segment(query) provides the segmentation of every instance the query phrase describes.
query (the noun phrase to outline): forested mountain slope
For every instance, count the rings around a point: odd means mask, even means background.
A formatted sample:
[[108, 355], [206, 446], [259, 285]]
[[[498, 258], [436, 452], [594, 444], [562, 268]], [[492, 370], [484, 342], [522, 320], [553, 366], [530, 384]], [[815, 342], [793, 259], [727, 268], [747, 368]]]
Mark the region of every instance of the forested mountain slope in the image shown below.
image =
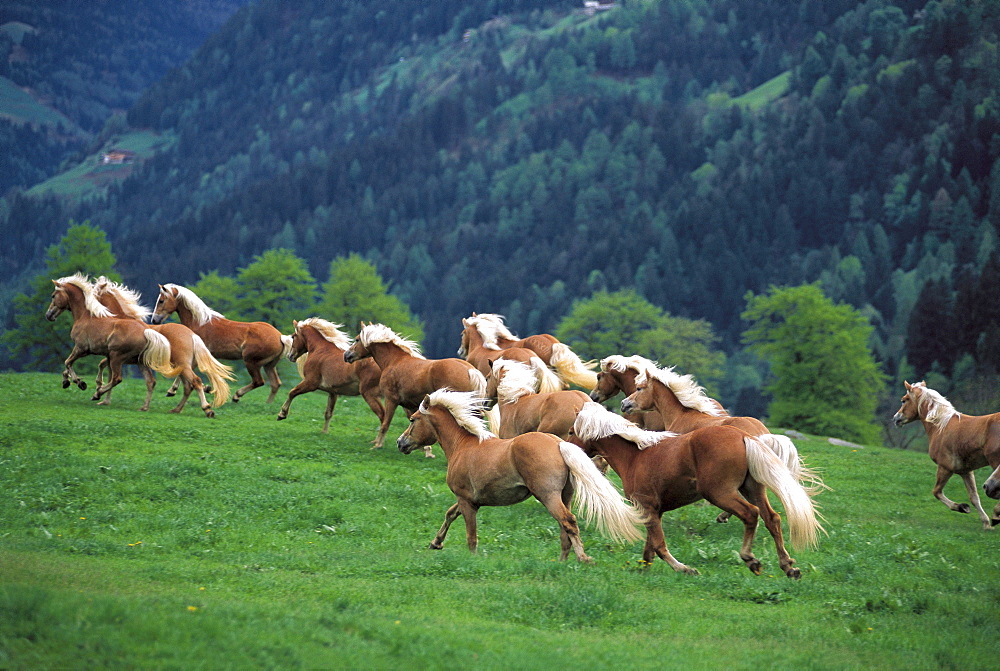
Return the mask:
[[[54, 242], [70, 218], [89, 220], [107, 230], [126, 281], [149, 293], [157, 282], [193, 283], [203, 271], [230, 273], [270, 246], [293, 248], [321, 282], [330, 259], [355, 250], [367, 256], [426, 325], [428, 354], [444, 357], [455, 350], [459, 318], [474, 310], [502, 312], [521, 334], [550, 330], [575, 300], [597, 289], [634, 286], [649, 300], [674, 314], [711, 320], [728, 350], [737, 347], [746, 292], [819, 280], [829, 295], [866, 309], [877, 329], [877, 352], [892, 372], [907, 352], [911, 319], [944, 320], [959, 302], [996, 291], [992, 257], [1000, 218], [1000, 65], [997, 54], [1000, 6], [969, 0], [848, 2], [628, 1], [591, 16], [578, 3], [523, 0], [480, 2], [263, 2], [236, 15], [186, 63], [144, 94], [127, 114], [131, 127], [173, 131], [180, 139], [103, 199], [81, 203], [13, 195], [0, 206], [0, 229], [10, 241], [0, 272], [9, 277], [40, 247]], [[943, 350], [953, 362], [964, 350], [986, 366], [1000, 338], [1000, 316], [992, 307], [963, 318], [962, 336], [928, 346], [927, 368]], [[936, 281], [937, 314], [913, 313], [919, 293], [928, 279]]]
[[84, 148], [114, 113], [127, 111], [143, 91], [162, 77], [170, 68], [184, 63], [205, 38], [249, 0], [43, 0], [17, 0], [0, 3], [0, 195], [15, 187], [26, 188], [52, 174], [67, 154]]

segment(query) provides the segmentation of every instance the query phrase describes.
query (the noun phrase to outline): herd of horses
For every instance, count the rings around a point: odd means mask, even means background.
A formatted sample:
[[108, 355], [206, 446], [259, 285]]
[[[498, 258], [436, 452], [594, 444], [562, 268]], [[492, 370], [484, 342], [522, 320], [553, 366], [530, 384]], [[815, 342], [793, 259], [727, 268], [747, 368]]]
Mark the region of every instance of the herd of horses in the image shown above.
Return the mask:
[[[446, 482], [456, 497], [430, 547], [439, 550], [452, 522], [463, 516], [469, 550], [478, 548], [476, 515], [479, 507], [512, 505], [534, 495], [559, 524], [562, 560], [573, 551], [578, 561], [591, 561], [583, 548], [573, 504], [608, 538], [621, 542], [638, 541], [645, 526], [644, 563], [660, 557], [676, 571], [697, 574], [668, 551], [662, 527], [662, 514], [704, 499], [721, 510], [719, 523], [735, 516], [745, 525], [740, 557], [754, 575], [763, 569], [751, 549], [760, 518], [773, 539], [781, 569], [790, 579], [802, 576], [784, 545], [781, 518], [768, 501], [768, 489], [778, 497], [786, 515], [792, 548], [814, 548], [823, 529], [813, 499], [825, 486], [818, 474], [805, 466], [790, 438], [774, 434], [755, 417], [733, 417], [692, 378], [639, 356], [610, 355], [598, 362], [585, 362], [551, 334], [517, 338], [496, 314], [474, 314], [463, 320], [458, 358], [426, 359], [418, 345], [379, 323], [363, 324], [356, 338], [350, 338], [338, 325], [318, 317], [293, 322], [294, 332], [286, 336], [269, 323], [232, 321], [207, 306], [192, 290], [176, 284], [161, 285], [153, 311], [140, 305], [138, 293], [103, 277], [94, 282], [80, 273], [56, 280], [46, 318], [52, 321], [67, 309], [72, 315], [73, 350], [65, 362], [62, 387], [86, 387], [72, 364], [87, 354], [103, 356], [93, 399], [107, 405], [127, 363], [138, 365], [148, 388], [142, 410], [148, 409], [158, 373], [175, 380], [168, 396], [184, 385], [182, 400], [171, 412], [180, 413], [192, 391], [197, 393], [205, 416], [214, 417], [216, 407], [267, 384], [271, 403], [282, 385], [276, 367], [284, 357], [296, 363], [302, 380], [290, 391], [276, 418], [286, 420], [294, 397], [319, 390], [329, 395], [322, 431], [327, 434], [338, 396], [361, 396], [380, 422], [372, 449], [381, 448], [397, 407], [403, 407], [410, 421], [396, 445], [406, 455], [420, 446], [428, 458], [439, 443], [447, 459]], [[989, 517], [980, 501], [972, 471], [988, 465], [995, 469], [983, 487], [988, 497], [1000, 499], [1000, 415], [962, 415], [940, 394], [923, 383], [908, 384], [894, 423], [923, 422], [938, 474], [933, 494], [953, 511], [970, 512], [970, 505], [953, 503], [941, 491], [952, 474], [960, 475], [986, 529], [1000, 522], [1000, 501]], [[251, 383], [231, 393], [234, 371], [218, 360], [243, 361]], [[601, 404], [623, 394], [620, 416]], [[609, 466], [620, 477], [624, 497], [605, 475]], [[165, 321], [176, 312], [179, 323]]]

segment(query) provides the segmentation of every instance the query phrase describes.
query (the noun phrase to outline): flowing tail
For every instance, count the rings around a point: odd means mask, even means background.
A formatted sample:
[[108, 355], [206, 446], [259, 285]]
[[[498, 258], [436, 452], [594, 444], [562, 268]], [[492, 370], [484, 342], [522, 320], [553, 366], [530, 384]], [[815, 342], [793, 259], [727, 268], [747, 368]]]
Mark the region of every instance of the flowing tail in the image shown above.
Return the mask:
[[495, 403], [486, 413], [486, 419], [487, 417], [489, 431], [495, 435], [499, 435], [499, 429], [501, 421], [499, 407], [499, 403]]
[[227, 381], [235, 381], [236, 378], [231, 367], [221, 363], [213, 356], [201, 338], [196, 334], [192, 334], [195, 362], [199, 370], [205, 374], [212, 389], [213, 396], [212, 407], [219, 407], [228, 401], [230, 397], [230, 388]]
[[166, 337], [152, 329], [146, 328], [143, 333], [147, 342], [146, 346], [142, 351], [140, 358], [143, 365], [167, 377], [176, 377], [175, 367], [171, 364], [170, 355], [171, 351], [169, 342]]
[[305, 377], [304, 373], [305, 363], [308, 357], [308, 351], [297, 358], [295, 362], [300, 379], [304, 379]]
[[583, 514], [587, 524], [595, 524], [602, 535], [617, 542], [629, 542], [644, 539], [644, 534], [638, 527], [645, 524], [645, 516], [635, 506], [626, 501], [615, 487], [597, 468], [592, 461], [579, 447], [567, 442], [560, 442], [560, 452], [571, 473], [571, 480], [574, 490], [574, 499]]
[[552, 345], [549, 363], [555, 370], [557, 375], [568, 384], [575, 384], [584, 389], [590, 390], [595, 388], [597, 384], [597, 373], [593, 370], [597, 365], [596, 361], [584, 362], [566, 345], [562, 343], [557, 343]]
[[291, 351], [293, 339], [291, 335], [281, 335], [280, 337], [282, 345], [282, 349], [279, 358], [286, 358]]
[[485, 397], [487, 384], [486, 378], [483, 375], [478, 369], [471, 367], [468, 374], [475, 391], [479, 397]]
[[756, 438], [748, 436], [744, 439], [749, 471], [751, 476], [776, 494], [784, 507], [789, 526], [790, 539], [793, 549], [810, 548], [818, 546], [817, 531], [824, 531], [817, 518], [817, 514], [808, 491], [793, 477], [792, 473], [773, 451]]
[[803, 463], [793, 442], [787, 436], [772, 434], [763, 434], [756, 437], [774, 452], [786, 466], [795, 480], [804, 486], [810, 496], [814, 496], [821, 491], [830, 489], [823, 481], [821, 477], [815, 470], [808, 467]]
[[539, 384], [539, 393], [546, 393], [560, 391], [564, 388], [562, 381], [540, 357], [530, 357], [530, 365], [534, 372]]

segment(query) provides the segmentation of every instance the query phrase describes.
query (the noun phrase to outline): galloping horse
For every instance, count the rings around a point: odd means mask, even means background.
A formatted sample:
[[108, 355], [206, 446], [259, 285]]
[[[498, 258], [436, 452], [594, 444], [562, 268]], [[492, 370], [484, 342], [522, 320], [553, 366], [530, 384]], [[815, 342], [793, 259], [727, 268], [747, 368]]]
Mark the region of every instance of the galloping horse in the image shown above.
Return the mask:
[[566, 560], [571, 548], [580, 562], [592, 561], [583, 548], [576, 519], [569, 507], [575, 492], [588, 522], [594, 521], [603, 535], [622, 543], [642, 538], [636, 526], [644, 521], [579, 448], [550, 434], [533, 432], [510, 439], [500, 439], [484, 429], [480, 415], [484, 400], [474, 394], [439, 390], [426, 397], [410, 418], [410, 425], [397, 441], [398, 450], [408, 455], [416, 447], [440, 443], [448, 461], [446, 482], [458, 501], [447, 510], [443, 525], [429, 547], [440, 550], [451, 523], [461, 514], [465, 519], [467, 543], [470, 551], [476, 552], [478, 543], [476, 513], [481, 506], [510, 506], [534, 495], [560, 524], [561, 560]]
[[[173, 369], [168, 376], [176, 380], [166, 395], [172, 396], [178, 383], [183, 383], [184, 390], [180, 403], [169, 412], [180, 414], [193, 390], [197, 391], [202, 409], [208, 418], [215, 417], [214, 409], [224, 404], [230, 396], [228, 381], [234, 379], [231, 369], [214, 358], [200, 337], [184, 325], [176, 322], [149, 326], [167, 339], [170, 344], [170, 359]], [[140, 297], [138, 293], [120, 284], [113, 282], [102, 276], [94, 284], [94, 293], [98, 300], [116, 316], [134, 319], [142, 323], [152, 313], [139, 303]], [[208, 377], [213, 395], [213, 401], [210, 405], [206, 398], [205, 385], [193, 369], [196, 365]], [[105, 361], [101, 361], [98, 374], [99, 383], [102, 376]]]
[[[620, 392], [627, 397], [636, 391], [635, 378], [644, 370], [658, 368], [658, 363], [637, 355], [629, 356], [613, 355], [600, 360], [600, 370], [597, 374], [597, 383], [589, 395], [592, 401], [602, 403], [612, 398]], [[629, 413], [625, 415], [627, 419], [648, 430], [661, 431], [665, 429], [665, 423], [657, 411]]]
[[563, 390], [564, 386], [562, 381], [539, 356], [534, 350], [523, 347], [509, 347], [502, 350], [495, 346], [487, 347], [474, 318], [463, 319], [463, 330], [458, 355], [473, 364], [485, 377], [489, 378], [494, 362], [500, 359], [519, 361], [531, 367], [537, 380], [537, 391], [544, 393]]
[[236, 404], [247, 392], [264, 385], [261, 368], [269, 379], [270, 391], [267, 402], [272, 402], [281, 384], [276, 368], [277, 364], [288, 352], [292, 337], [282, 335], [276, 328], [265, 322], [242, 322], [225, 319], [221, 314], [211, 309], [191, 290], [175, 284], [168, 284], [159, 286], [160, 291], [151, 320], [154, 324], [163, 323], [173, 312], [177, 312], [180, 322], [202, 338], [208, 348], [216, 358], [228, 360], [243, 360], [252, 381], [234, 393], [231, 400]]
[[122, 366], [127, 363], [137, 362], [146, 382], [147, 392], [141, 411], [148, 410], [155, 384], [154, 370], [166, 375], [172, 372], [169, 343], [161, 334], [134, 320], [114, 317], [109, 310], [100, 304], [94, 295], [92, 287], [87, 277], [79, 273], [52, 281], [55, 287], [45, 315], [47, 320], [53, 321], [67, 308], [73, 316], [71, 335], [75, 346], [66, 361], [63, 373], [63, 389], [74, 383], [82, 390], [86, 389], [86, 383], [80, 379], [73, 368], [73, 363], [81, 357], [92, 354], [106, 356], [109, 362], [110, 372], [108, 383], [98, 385], [92, 400], [98, 400], [122, 381]]
[[520, 362], [501, 359], [495, 362], [487, 383], [486, 397], [497, 397], [497, 402], [488, 414], [490, 429], [501, 438], [512, 438], [520, 434], [536, 431], [554, 434], [565, 440], [568, 436], [578, 412], [589, 400], [586, 394], [577, 390], [565, 390], [536, 393], [534, 373], [528, 366]]
[[318, 390], [326, 392], [328, 397], [322, 432], [327, 434], [338, 396], [361, 396], [381, 422], [385, 414], [379, 382], [382, 371], [373, 359], [364, 359], [351, 364], [345, 361], [344, 354], [352, 345], [351, 339], [340, 330], [340, 325], [317, 317], [313, 317], [300, 321], [293, 321], [294, 330], [289, 358], [292, 362], [298, 362], [307, 354], [299, 370], [303, 380], [288, 392], [288, 396], [276, 418], [281, 421], [287, 417], [292, 400], [298, 395]]
[[650, 564], [657, 555], [677, 571], [695, 575], [697, 571], [676, 560], [666, 546], [661, 520], [663, 513], [704, 499], [741, 519], [745, 526], [740, 556], [751, 573], [760, 575], [762, 563], [752, 554], [752, 545], [760, 516], [773, 538], [782, 571], [790, 578], [801, 578], [801, 573], [784, 547], [780, 516], [772, 508], [767, 496], [767, 488], [777, 493], [788, 517], [791, 542], [795, 549], [815, 546], [820, 525], [809, 492], [801, 486], [775, 454], [756, 439], [735, 428], [727, 426], [706, 427], [683, 435], [643, 430], [595, 402], [589, 402], [577, 417], [570, 441], [580, 446], [590, 455], [600, 454], [621, 477], [625, 494], [647, 513], [647, 536], [642, 559]]
[[[904, 382], [906, 392], [901, 400], [902, 405], [892, 418], [897, 427], [920, 419], [929, 439], [929, 456], [937, 466], [936, 482], [931, 493], [951, 510], [963, 513], [970, 512], [970, 505], [954, 503], [943, 494], [943, 488], [953, 474], [958, 474], [963, 480], [971, 502], [976, 509], [986, 531], [1000, 522], [1000, 502], [995, 506], [992, 521], [982, 507], [975, 482], [974, 470], [988, 465], [995, 469], [1000, 465], [1000, 413], [981, 416], [966, 415], [958, 412], [946, 398], [922, 382], [911, 384]], [[992, 498], [996, 498], [988, 486], [987, 492]]]
[[[416, 343], [401, 337], [384, 324], [369, 324], [364, 326], [353, 344], [344, 354], [344, 360], [350, 364], [371, 356], [381, 369], [380, 387], [385, 399], [385, 412], [381, 419], [380, 428], [372, 449], [381, 448], [397, 407], [403, 407], [408, 415], [416, 411], [425, 395], [441, 388], [448, 388], [455, 391], [475, 391], [481, 396], [485, 393], [486, 381], [483, 375], [470, 363], [461, 359], [452, 358], [428, 360], [421, 354]], [[425, 456], [433, 458], [432, 448], [428, 445], [425, 449]]]
[[519, 347], [530, 349], [537, 353], [545, 363], [554, 368], [559, 378], [568, 384], [575, 384], [585, 389], [592, 389], [596, 384], [596, 374], [592, 369], [596, 365], [592, 362], [584, 362], [567, 346], [551, 335], [547, 334], [534, 335], [521, 339], [514, 335], [505, 325], [503, 315], [486, 313], [478, 315], [474, 313], [469, 319], [463, 320], [463, 324], [475, 326], [484, 348], [498, 350]]

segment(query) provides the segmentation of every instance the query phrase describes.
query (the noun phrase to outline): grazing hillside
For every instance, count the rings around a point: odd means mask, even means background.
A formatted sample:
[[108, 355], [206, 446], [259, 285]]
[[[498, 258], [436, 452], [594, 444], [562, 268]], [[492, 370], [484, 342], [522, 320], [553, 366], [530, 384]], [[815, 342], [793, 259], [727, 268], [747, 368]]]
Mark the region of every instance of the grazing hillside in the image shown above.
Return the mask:
[[106, 0], [98, 2], [14, 0], [0, 6], [0, 195], [14, 187], [27, 188], [54, 173], [62, 160], [86, 147], [114, 114], [123, 114], [144, 90], [161, 78], [170, 68], [182, 64], [202, 41], [248, 0], [198, 0], [194, 1]]
[[[993, 2], [900, 0], [767, 2], [627, 1], [591, 15], [579, 3], [534, 0], [383, 3], [264, 0], [237, 14], [186, 62], [144, 93], [128, 112], [128, 125], [174, 135], [177, 141], [100, 198], [83, 201], [14, 194], [0, 207], [0, 228], [10, 241], [0, 264], [2, 277], [20, 276], [33, 251], [56, 240], [71, 218], [90, 221], [108, 232], [125, 281], [148, 293], [161, 281], [191, 283], [212, 269], [228, 275], [269, 247], [293, 248], [320, 281], [332, 258], [354, 252], [367, 256], [426, 325], [426, 351], [440, 357], [454, 351], [459, 318], [477, 310], [501, 312], [517, 333], [550, 331], [575, 300], [598, 290], [635, 287], [643, 297], [672, 314], [710, 320], [728, 352], [738, 350], [746, 292], [819, 280], [828, 296], [866, 311], [876, 329], [872, 346], [889, 374], [995, 370], [1000, 360], [1000, 309], [958, 310], [1000, 290], [995, 254], [1000, 211], [1000, 10]], [[927, 286], [940, 301], [917, 301]], [[921, 323], [955, 324], [931, 333]]]

